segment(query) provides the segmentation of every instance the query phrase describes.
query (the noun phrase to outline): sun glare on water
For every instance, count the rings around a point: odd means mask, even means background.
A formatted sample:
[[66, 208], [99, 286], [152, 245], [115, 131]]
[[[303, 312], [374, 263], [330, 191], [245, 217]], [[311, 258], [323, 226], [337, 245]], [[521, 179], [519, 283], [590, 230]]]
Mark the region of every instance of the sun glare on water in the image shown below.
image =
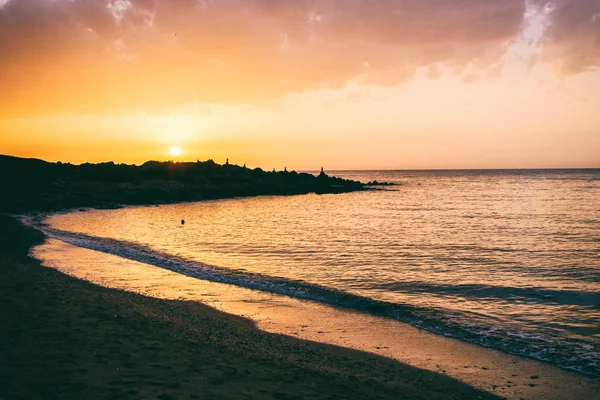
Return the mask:
[[173, 146], [170, 151], [170, 154], [174, 156], [178, 156], [181, 155], [182, 152], [180, 148], [176, 146]]

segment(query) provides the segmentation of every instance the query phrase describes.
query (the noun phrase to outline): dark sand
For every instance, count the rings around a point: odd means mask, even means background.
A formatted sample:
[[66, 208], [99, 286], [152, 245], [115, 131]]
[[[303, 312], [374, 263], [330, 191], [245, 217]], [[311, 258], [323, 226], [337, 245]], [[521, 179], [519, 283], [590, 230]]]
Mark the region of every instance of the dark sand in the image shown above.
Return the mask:
[[496, 398], [443, 375], [418, 369], [373, 354], [262, 332], [249, 320], [220, 312], [197, 302], [164, 300], [97, 286], [44, 267], [26, 256], [29, 246], [42, 240], [39, 234], [23, 227], [14, 220], [0, 215], [0, 399], [92, 399], [96, 398], [217, 399], [378, 399], [489, 399]]

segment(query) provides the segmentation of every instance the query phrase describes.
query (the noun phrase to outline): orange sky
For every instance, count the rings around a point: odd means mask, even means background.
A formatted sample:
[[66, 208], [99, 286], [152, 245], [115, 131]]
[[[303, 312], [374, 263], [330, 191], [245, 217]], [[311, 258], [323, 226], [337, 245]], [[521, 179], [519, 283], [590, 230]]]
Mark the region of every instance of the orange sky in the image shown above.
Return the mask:
[[168, 151], [175, 145], [183, 150], [178, 160], [213, 159], [266, 168], [449, 168], [600, 167], [600, 0], [274, 0], [0, 0], [0, 153], [79, 163], [111, 160], [130, 163], [174, 158]]

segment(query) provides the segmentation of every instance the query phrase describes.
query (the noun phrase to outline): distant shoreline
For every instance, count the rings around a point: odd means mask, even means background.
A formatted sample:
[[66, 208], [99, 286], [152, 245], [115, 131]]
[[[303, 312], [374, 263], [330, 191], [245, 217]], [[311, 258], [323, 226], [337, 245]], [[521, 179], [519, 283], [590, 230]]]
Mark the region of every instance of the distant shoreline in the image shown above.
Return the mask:
[[161, 162], [149, 161], [140, 166], [110, 163], [77, 165], [47, 162], [34, 159], [26, 159], [0, 155], [0, 170], [7, 172], [0, 176], [0, 185], [3, 189], [0, 195], [0, 211], [15, 213], [42, 211], [46, 212], [80, 208], [118, 208], [124, 205], [153, 205], [265, 195], [332, 194], [371, 190], [361, 182], [328, 176], [323, 170], [318, 176], [288, 170], [267, 172], [259, 168], [251, 169], [230, 164], [218, 164], [211, 160], [188, 163]]

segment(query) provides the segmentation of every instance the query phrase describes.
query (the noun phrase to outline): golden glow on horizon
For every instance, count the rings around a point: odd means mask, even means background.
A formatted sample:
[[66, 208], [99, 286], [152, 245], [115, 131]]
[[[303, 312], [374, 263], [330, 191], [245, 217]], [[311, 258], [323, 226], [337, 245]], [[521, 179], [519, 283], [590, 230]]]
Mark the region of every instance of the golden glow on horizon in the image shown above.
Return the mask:
[[[546, 8], [541, 0], [457, 0], [451, 3], [408, 0], [375, 1], [357, 0], [342, 7], [336, 2], [268, 2], [252, 0], [241, 2], [179, 2], [134, 0], [98, 2], [80, 1], [10, 0], [0, 5], [0, 33], [12, 39], [0, 41], [0, 153], [74, 163], [108, 161], [133, 163], [177, 157], [224, 160], [266, 168], [455, 168], [600, 167], [600, 53], [596, 50], [600, 34], [600, 4], [595, 0], [581, 0], [566, 7], [560, 2]], [[164, 151], [175, 143], [186, 152], [182, 154]]]

